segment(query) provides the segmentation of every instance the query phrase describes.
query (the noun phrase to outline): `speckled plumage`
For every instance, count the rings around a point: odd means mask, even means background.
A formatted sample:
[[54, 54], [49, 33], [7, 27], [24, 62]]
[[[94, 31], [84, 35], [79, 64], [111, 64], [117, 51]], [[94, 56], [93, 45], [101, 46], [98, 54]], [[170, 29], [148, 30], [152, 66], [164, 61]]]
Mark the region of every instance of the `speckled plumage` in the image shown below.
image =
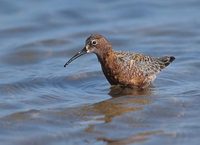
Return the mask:
[[65, 65], [66, 66], [67, 65], [75, 59], [84, 54], [89, 53], [95, 53], [100, 63], [105, 76], [111, 85], [120, 85], [129, 87], [134, 88], [136, 87], [140, 88], [144, 88], [150, 85], [153, 80], [155, 79], [157, 74], [163, 69], [171, 63], [175, 58], [172, 56], [166, 56], [158, 58], [145, 55], [133, 52], [121, 52], [113, 51], [112, 47], [108, 40], [104, 37], [98, 34], [94, 34], [87, 38], [86, 43], [84, 48], [70, 59]]

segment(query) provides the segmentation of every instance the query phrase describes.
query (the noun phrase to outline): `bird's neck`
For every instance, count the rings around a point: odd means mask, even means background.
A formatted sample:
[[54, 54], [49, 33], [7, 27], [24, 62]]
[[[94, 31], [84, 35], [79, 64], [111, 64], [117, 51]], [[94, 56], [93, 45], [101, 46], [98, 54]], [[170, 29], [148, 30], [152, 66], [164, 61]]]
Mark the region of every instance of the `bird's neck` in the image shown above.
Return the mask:
[[102, 51], [97, 54], [96, 54], [98, 59], [102, 66], [107, 65], [112, 63], [115, 58], [115, 55], [113, 50], [111, 49], [107, 49], [106, 51]]
[[116, 56], [113, 50], [112, 49], [109, 51], [105, 52], [102, 54], [101, 55], [97, 54], [97, 57], [101, 65], [102, 69], [103, 72], [105, 76], [111, 85], [114, 85], [115, 83], [115, 78], [112, 77], [114, 77], [113, 72], [118, 66], [117, 66], [118, 64], [116, 62]]

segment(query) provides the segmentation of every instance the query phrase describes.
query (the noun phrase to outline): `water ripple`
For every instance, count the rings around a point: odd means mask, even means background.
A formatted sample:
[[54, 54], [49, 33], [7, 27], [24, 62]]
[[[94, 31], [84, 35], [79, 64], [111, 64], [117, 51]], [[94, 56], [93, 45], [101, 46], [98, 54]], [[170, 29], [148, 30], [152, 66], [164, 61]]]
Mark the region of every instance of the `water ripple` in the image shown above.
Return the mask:
[[[170, 144], [199, 144], [199, 136], [200, 132], [199, 125], [200, 86], [199, 81], [200, 66], [199, 55], [200, 32], [199, 9], [199, 0], [155, 1], [133, 1], [129, 0], [125, 1], [72, 1], [61, 0], [55, 1], [24, 0], [11, 2], [3, 0], [0, 3], [0, 14], [1, 18], [0, 29], [0, 75], [0, 143], [5, 145], [14, 144], [53, 144], [135, 144], [162, 144], [166, 142]], [[122, 50], [135, 51], [154, 56], [173, 55], [177, 58], [172, 64], [159, 75], [151, 87], [145, 90], [141, 91], [124, 88], [111, 87], [104, 76], [95, 56], [89, 55], [81, 58], [66, 69], [63, 66], [67, 59], [83, 47], [85, 39], [92, 33], [100, 33], [106, 36], [116, 50]]]

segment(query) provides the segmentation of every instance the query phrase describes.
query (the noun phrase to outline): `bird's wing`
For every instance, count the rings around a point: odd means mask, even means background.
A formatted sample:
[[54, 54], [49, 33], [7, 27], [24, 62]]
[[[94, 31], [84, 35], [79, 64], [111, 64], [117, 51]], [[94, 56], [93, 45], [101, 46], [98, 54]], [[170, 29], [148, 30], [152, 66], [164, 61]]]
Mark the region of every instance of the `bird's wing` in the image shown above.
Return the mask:
[[134, 53], [124, 52], [116, 52], [118, 62], [124, 64], [123, 67], [124, 65], [123, 69], [124, 69], [131, 72], [131, 71], [136, 74], [140, 74], [144, 76], [149, 76], [157, 74], [161, 70], [159, 62], [160, 61], [156, 58], [152, 57], [143, 55], [143, 54]]

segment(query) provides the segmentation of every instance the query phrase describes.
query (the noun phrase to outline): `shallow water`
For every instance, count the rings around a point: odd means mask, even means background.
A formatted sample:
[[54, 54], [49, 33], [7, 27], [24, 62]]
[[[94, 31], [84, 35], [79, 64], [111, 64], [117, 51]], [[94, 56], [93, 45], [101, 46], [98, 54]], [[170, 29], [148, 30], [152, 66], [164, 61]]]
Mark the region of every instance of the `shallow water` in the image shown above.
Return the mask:
[[[47, 0], [42, 1], [30, 0], [12, 1], [1, 0], [0, 5], [0, 15], [1, 19], [0, 28], [0, 114], [0, 143], [4, 145], [24, 145], [28, 144], [41, 145], [83, 144], [100, 145], [146, 144], [151, 145], [159, 144], [190, 145], [199, 145], [200, 122], [200, 84], [199, 80], [200, 68], [199, 50], [200, 40], [200, 2], [196, 0], [156, 1], [135, 0], [121, 1], [85, 1]], [[83, 56], [72, 63], [66, 68], [62, 67], [72, 55], [83, 47], [85, 39], [94, 31], [103, 34], [111, 41], [115, 50], [135, 51], [154, 56], [173, 55], [177, 58], [170, 66], [159, 75], [151, 87], [143, 91], [139, 91], [127, 89], [111, 88], [103, 75], [95, 55]]]

